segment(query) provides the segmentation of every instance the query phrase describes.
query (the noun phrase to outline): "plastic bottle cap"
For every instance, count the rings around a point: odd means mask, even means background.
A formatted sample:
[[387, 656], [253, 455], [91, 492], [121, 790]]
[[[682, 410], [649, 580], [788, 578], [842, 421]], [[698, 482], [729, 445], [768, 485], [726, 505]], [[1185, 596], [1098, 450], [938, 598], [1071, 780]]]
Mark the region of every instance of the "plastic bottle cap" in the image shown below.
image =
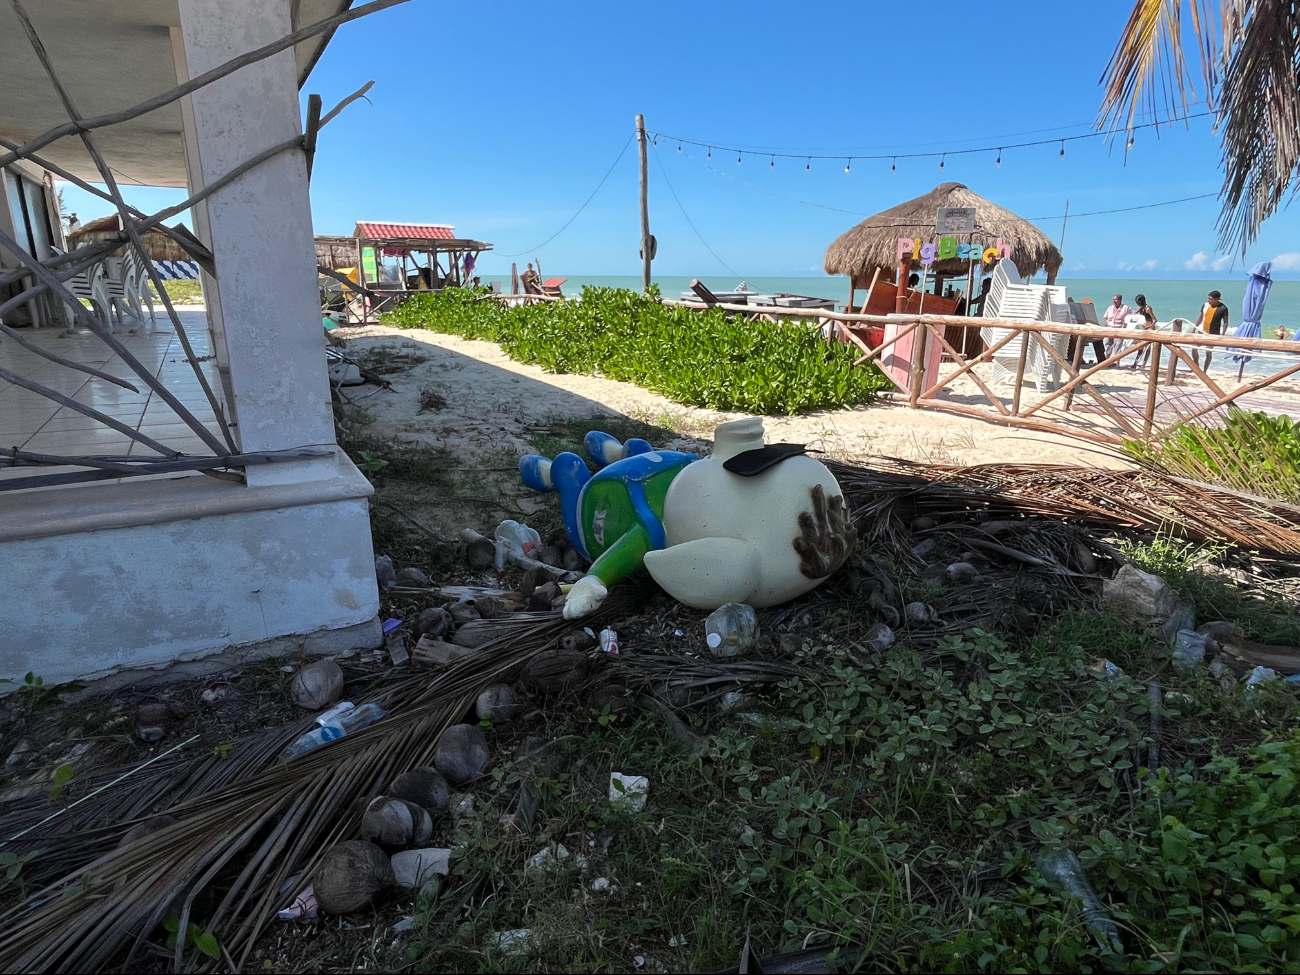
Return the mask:
[[715, 649], [721, 645], [722, 641], [722, 636], [718, 633], [709, 633], [706, 638], [706, 643], [710, 648]]

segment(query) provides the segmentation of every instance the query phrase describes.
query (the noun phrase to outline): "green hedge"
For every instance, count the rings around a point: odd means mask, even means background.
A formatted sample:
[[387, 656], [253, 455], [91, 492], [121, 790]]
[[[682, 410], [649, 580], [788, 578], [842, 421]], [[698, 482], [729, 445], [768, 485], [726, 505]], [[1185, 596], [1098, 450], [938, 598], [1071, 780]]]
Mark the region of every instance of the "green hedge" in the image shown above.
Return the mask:
[[719, 310], [700, 311], [665, 305], [627, 290], [586, 287], [580, 301], [544, 302], [511, 309], [458, 288], [417, 296], [383, 318], [385, 323], [401, 328], [425, 328], [466, 338], [497, 342], [513, 360], [540, 365], [550, 372], [598, 375], [639, 385], [680, 403], [720, 410], [776, 415], [845, 407], [867, 402], [889, 382], [875, 367], [852, 368], [857, 351], [852, 345], [826, 342], [811, 324], [777, 324], [732, 317]]

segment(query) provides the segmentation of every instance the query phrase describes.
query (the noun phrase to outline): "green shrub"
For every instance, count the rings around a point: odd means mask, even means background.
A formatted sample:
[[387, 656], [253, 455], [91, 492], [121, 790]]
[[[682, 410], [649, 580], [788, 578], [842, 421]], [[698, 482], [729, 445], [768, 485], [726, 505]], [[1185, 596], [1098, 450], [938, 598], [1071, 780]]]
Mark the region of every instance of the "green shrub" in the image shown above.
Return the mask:
[[701, 311], [664, 305], [655, 299], [625, 290], [586, 287], [580, 301], [565, 301], [510, 308], [456, 289], [414, 297], [383, 319], [398, 328], [425, 328], [470, 339], [497, 342], [512, 359], [541, 366], [550, 372], [598, 375], [639, 385], [680, 403], [720, 410], [776, 415], [864, 404], [888, 382], [875, 367], [853, 368], [854, 346], [825, 342], [818, 329], [805, 324], [779, 324], [734, 317], [720, 310]]

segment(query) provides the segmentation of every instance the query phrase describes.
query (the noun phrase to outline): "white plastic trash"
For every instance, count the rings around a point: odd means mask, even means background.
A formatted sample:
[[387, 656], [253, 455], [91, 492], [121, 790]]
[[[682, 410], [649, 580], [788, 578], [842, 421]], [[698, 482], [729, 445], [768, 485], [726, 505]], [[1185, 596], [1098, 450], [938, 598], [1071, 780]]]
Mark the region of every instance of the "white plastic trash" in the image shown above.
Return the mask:
[[632, 812], [641, 812], [646, 806], [650, 782], [646, 776], [631, 776], [617, 771], [610, 774], [609, 799], [612, 804]]

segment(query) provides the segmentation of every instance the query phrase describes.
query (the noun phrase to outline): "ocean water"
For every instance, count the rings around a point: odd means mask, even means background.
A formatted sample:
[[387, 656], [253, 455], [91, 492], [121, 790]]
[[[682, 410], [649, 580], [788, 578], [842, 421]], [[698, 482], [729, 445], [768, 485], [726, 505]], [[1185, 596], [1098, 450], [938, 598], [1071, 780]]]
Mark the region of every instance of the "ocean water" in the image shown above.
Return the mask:
[[[1234, 278], [1217, 280], [1062, 279], [1058, 282], [1068, 287], [1071, 298], [1078, 300], [1088, 297], [1099, 307], [1109, 303], [1114, 294], [1119, 293], [1130, 306], [1138, 293], [1144, 294], [1161, 321], [1177, 317], [1194, 319], [1210, 290], [1219, 290], [1228, 308], [1232, 327], [1241, 322], [1241, 304], [1246, 284], [1245, 275]], [[766, 292], [786, 292], [834, 299], [842, 304], [848, 301], [848, 279], [842, 276], [823, 275], [796, 277], [753, 277], [744, 279], [751, 290]], [[1291, 333], [1300, 327], [1300, 281], [1278, 281], [1273, 285], [1263, 317], [1264, 335], [1269, 338], [1268, 329], [1283, 326]], [[640, 276], [602, 276], [568, 275], [564, 288], [567, 293], [576, 293], [585, 285], [641, 289]], [[689, 287], [691, 278], [683, 276], [654, 276], [665, 297], [675, 298]], [[704, 284], [714, 290], [732, 290], [741, 282], [728, 276], [701, 277]], [[547, 269], [547, 276], [567, 276]], [[508, 288], [508, 276], [503, 283]]]

